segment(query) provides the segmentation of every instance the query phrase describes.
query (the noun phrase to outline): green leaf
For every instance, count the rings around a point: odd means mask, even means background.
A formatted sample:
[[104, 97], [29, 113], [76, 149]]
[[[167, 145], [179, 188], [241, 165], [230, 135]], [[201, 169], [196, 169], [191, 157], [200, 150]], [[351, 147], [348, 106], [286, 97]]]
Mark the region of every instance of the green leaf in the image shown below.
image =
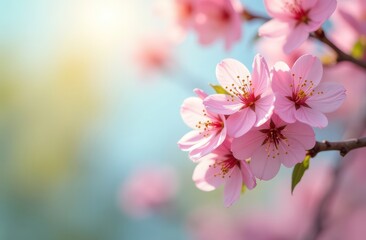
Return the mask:
[[354, 44], [354, 45], [352, 49], [351, 54], [354, 58], [360, 59], [364, 56], [366, 45], [365, 47], [365, 42], [360, 39]]
[[225, 94], [229, 95], [229, 94], [222, 86], [218, 85], [216, 85], [210, 84], [210, 85], [214, 90], [217, 94]]
[[293, 170], [292, 177], [292, 181], [291, 192], [292, 194], [296, 186], [301, 180], [305, 172], [309, 167], [310, 163], [310, 156], [308, 155], [307, 154], [303, 162], [296, 164]]

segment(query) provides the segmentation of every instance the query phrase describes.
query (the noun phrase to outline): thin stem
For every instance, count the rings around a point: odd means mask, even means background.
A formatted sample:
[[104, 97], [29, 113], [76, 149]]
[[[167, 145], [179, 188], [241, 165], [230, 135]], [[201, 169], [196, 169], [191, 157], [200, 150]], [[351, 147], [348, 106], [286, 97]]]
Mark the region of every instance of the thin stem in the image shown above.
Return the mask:
[[246, 9], [244, 9], [241, 13], [242, 18], [247, 21], [256, 20], [256, 19], [266, 21], [272, 20], [271, 19], [265, 16], [261, 16], [253, 13]]
[[337, 47], [326, 35], [322, 28], [321, 28], [316, 31], [312, 33], [311, 34], [310, 36], [316, 39], [317, 39], [327, 45], [335, 51], [337, 55], [337, 62], [339, 62], [346, 61], [351, 62], [365, 69], [366, 69], [366, 62], [355, 58], [352, 56], [348, 54], [347, 54]]
[[339, 151], [340, 155], [343, 157], [350, 151], [354, 149], [359, 148], [366, 147], [366, 137], [361, 138], [345, 140], [345, 141], [332, 142], [326, 141], [320, 142], [316, 142], [315, 146], [312, 149], [308, 150], [308, 154], [312, 157], [315, 157], [319, 152], [337, 150], [335, 151]]

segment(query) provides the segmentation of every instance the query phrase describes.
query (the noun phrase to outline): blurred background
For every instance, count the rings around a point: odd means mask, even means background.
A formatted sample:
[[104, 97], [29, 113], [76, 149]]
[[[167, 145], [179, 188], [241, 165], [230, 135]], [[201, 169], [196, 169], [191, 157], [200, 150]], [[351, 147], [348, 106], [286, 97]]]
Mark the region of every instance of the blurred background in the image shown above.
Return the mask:
[[[35, 0], [2, 0], [0, 6], [0, 239], [9, 240], [38, 239], [73, 240], [186, 239], [295, 239], [294, 235], [306, 230], [297, 228], [306, 216], [306, 206], [313, 206], [327, 184], [335, 154], [320, 154], [311, 164], [311, 168], [291, 198], [291, 169], [282, 168], [280, 175], [270, 182], [260, 182], [254, 190], [245, 192], [238, 203], [228, 209], [224, 208], [222, 189], [207, 193], [197, 190], [191, 178], [195, 165], [188, 159], [188, 155], [178, 149], [177, 142], [189, 129], [181, 120], [179, 109], [184, 99], [193, 95], [192, 88], [199, 87], [212, 94], [209, 83], [216, 83], [215, 65], [226, 56], [236, 58], [250, 68], [253, 57], [259, 50], [253, 47], [257, 29], [263, 22], [255, 21], [242, 26], [242, 39], [227, 51], [220, 40], [208, 46], [200, 45], [195, 34], [189, 31], [184, 35], [174, 32], [169, 23], [170, 16], [163, 3], [145, 0], [67, 0], [57, 1]], [[339, 140], [343, 135], [342, 121], [335, 116], [328, 128], [317, 132], [317, 139]], [[263, 1], [241, 1], [255, 12], [265, 14]], [[364, 188], [360, 201], [349, 206], [364, 204], [365, 192]], [[173, 44], [171, 38], [180, 39], [179, 44]], [[354, 221], [361, 224], [365, 214]], [[337, 208], [349, 209], [340, 204]]]

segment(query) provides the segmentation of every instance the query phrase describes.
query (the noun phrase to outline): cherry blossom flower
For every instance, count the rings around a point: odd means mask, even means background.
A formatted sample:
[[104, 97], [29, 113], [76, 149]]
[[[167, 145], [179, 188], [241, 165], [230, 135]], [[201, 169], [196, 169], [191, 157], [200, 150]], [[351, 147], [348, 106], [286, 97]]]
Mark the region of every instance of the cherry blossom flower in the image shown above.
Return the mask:
[[149, 168], [139, 169], [132, 173], [130, 177], [123, 183], [120, 194], [120, 203], [123, 211], [133, 217], [145, 217], [157, 210], [160, 210], [170, 203], [175, 198], [178, 187], [178, 182], [176, 176], [176, 171], [172, 168], [165, 166], [157, 168]]
[[285, 43], [283, 47], [284, 51], [288, 53], [300, 46], [309, 36], [309, 33], [318, 29], [330, 16], [336, 8], [337, 3], [336, 0], [265, 0], [265, 4], [268, 14], [275, 19], [273, 19], [263, 25], [259, 30], [259, 36], [278, 37], [285, 38]]
[[195, 161], [215, 149], [223, 143], [226, 137], [226, 123], [225, 116], [223, 115], [213, 113], [207, 110], [203, 104], [203, 99], [208, 95], [201, 90], [195, 88], [195, 92], [199, 97], [191, 97], [185, 100], [181, 108], [181, 115], [185, 123], [194, 130], [190, 131], [179, 140], [178, 144], [181, 150], [185, 151], [189, 151], [190, 158]]
[[233, 140], [231, 148], [234, 156], [238, 159], [242, 160], [251, 158], [250, 167], [254, 175], [259, 179], [268, 180], [273, 178], [279, 170], [281, 163], [287, 167], [293, 167], [295, 164], [303, 161], [306, 154], [306, 150], [311, 149], [315, 144], [315, 135], [313, 129], [308, 125], [298, 122], [289, 124], [280, 119], [276, 114], [273, 114], [271, 119], [261, 126], [253, 129], [239, 138]]
[[241, 33], [242, 21], [239, 12], [241, 9], [241, 7], [237, 0], [197, 0], [195, 5], [196, 9], [195, 13], [194, 28], [198, 35], [198, 39], [201, 44], [207, 45], [212, 43], [218, 39], [223, 38], [225, 43], [226, 50], [229, 50], [234, 42], [238, 41], [241, 37]]
[[272, 86], [273, 91], [276, 97], [275, 106], [275, 111], [285, 122], [292, 123], [297, 120], [315, 127], [325, 127], [328, 123], [327, 117], [323, 113], [335, 111], [343, 102], [345, 98], [345, 88], [338, 84], [329, 82], [325, 83], [320, 83], [323, 72], [323, 68], [319, 59], [311, 55], [303, 55], [296, 61], [291, 70], [285, 63], [281, 62], [276, 63], [272, 71], [273, 75]]
[[243, 64], [236, 60], [232, 59], [226, 59], [217, 65], [216, 70], [216, 75], [218, 80], [221, 85], [229, 94], [217, 94], [211, 95], [204, 100], [205, 107], [210, 111], [220, 114], [230, 115], [227, 120], [227, 127], [228, 135], [232, 137], [239, 137], [248, 131], [254, 126], [259, 126], [269, 119], [273, 109], [274, 96], [271, 90], [269, 72], [267, 64], [263, 57], [258, 55], [254, 58], [253, 67], [253, 75], [251, 76], [248, 70]]
[[210, 154], [200, 159], [199, 163], [196, 167], [193, 174], [193, 180], [198, 188], [204, 191], [211, 191], [224, 184], [224, 203], [225, 207], [229, 207], [236, 201], [239, 199], [243, 184], [249, 189], [253, 189], [256, 185], [256, 181], [245, 159], [241, 160], [236, 159], [232, 154], [230, 147], [231, 141], [227, 140], [222, 145]]

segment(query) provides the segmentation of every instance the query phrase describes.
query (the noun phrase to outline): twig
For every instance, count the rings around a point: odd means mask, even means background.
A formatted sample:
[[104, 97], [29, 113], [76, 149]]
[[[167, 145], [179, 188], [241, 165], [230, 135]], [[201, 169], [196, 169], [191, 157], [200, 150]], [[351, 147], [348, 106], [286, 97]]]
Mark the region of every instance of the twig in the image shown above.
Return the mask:
[[261, 16], [253, 13], [246, 9], [244, 9], [241, 13], [242, 18], [247, 21], [256, 20], [256, 19], [261, 20], [267, 21], [271, 20], [271, 19], [265, 16]]
[[346, 61], [351, 62], [365, 69], [366, 69], [366, 62], [355, 58], [352, 56], [348, 54], [347, 54], [337, 47], [325, 34], [325, 33], [322, 28], [321, 28], [316, 31], [312, 33], [311, 34], [310, 36], [324, 43], [334, 50], [336, 52], [337, 56], [337, 62], [339, 62]]
[[345, 140], [346, 141], [332, 142], [326, 141], [320, 142], [316, 142], [315, 146], [312, 149], [308, 150], [308, 155], [312, 156], [310, 157], [315, 157], [319, 152], [337, 150], [335, 151], [339, 151], [341, 156], [343, 157], [350, 151], [354, 149], [359, 148], [366, 147], [366, 137], [361, 138]]

